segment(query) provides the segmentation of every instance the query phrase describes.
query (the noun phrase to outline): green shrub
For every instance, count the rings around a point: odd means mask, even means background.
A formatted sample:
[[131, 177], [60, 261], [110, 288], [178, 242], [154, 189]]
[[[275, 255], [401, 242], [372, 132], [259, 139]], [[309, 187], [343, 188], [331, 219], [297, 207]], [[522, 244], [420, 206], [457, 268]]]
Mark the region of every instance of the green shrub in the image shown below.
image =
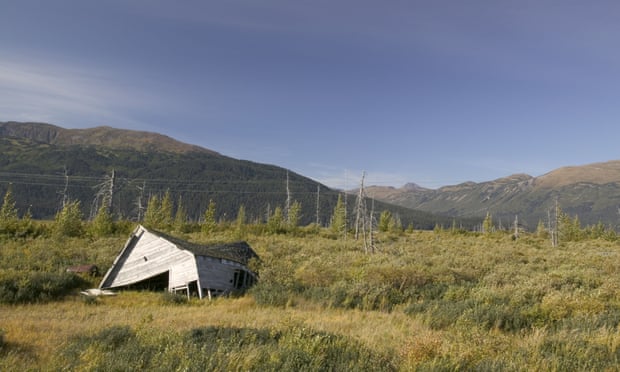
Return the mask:
[[31, 303], [51, 301], [60, 299], [69, 293], [85, 284], [85, 281], [80, 277], [72, 273], [27, 272], [9, 271], [4, 271], [0, 272], [0, 303], [12, 304], [21, 303]]
[[162, 300], [164, 304], [171, 304], [173, 305], [186, 304], [189, 302], [188, 297], [186, 297], [188, 296], [172, 292], [166, 291], [162, 294]]
[[83, 230], [82, 214], [79, 201], [73, 201], [66, 204], [61, 211], [58, 212], [55, 217], [54, 230], [54, 234], [58, 236], [77, 237], [82, 236], [84, 231]]
[[108, 210], [107, 206], [104, 205], [100, 207], [98, 212], [93, 220], [89, 223], [88, 229], [91, 234], [96, 237], [101, 237], [108, 236], [114, 233], [115, 228], [112, 216]]
[[249, 290], [249, 293], [255, 300], [258, 305], [282, 307], [287, 304], [293, 295], [291, 289], [286, 286], [276, 283], [260, 282]]

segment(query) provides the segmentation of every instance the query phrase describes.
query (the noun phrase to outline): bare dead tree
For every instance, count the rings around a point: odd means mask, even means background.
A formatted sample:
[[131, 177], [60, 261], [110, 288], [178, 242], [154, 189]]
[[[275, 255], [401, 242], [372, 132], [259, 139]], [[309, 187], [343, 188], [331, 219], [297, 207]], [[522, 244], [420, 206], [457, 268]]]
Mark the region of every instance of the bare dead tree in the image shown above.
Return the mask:
[[104, 177], [104, 181], [94, 187], [97, 191], [91, 205], [90, 217], [91, 221], [96, 215], [101, 207], [105, 206], [110, 213], [112, 210], [112, 205], [114, 189], [115, 177], [115, 170], [113, 169], [110, 175]]
[[554, 232], [553, 237], [554, 235], [554, 240], [553, 247], [557, 247], [559, 244], [559, 218], [560, 210], [558, 200], [556, 196], [555, 203], [555, 217], [554, 215], [555, 221], [554, 228]]
[[344, 240], [346, 241], [347, 237], [348, 225], [348, 205], [347, 196], [348, 194], [346, 189], [347, 187], [347, 172], [345, 168], [345, 174], [344, 195], [344, 224], [345, 222], [344, 231]]
[[555, 215], [553, 219], [551, 217], [551, 211], [548, 209], [547, 211], [548, 217], [549, 235], [550, 233], [551, 244], [554, 248], [558, 246], [558, 223], [559, 207], [558, 200], [556, 197], [555, 202]]
[[364, 241], [366, 237], [366, 218], [367, 214], [365, 198], [364, 184], [365, 174], [364, 170], [361, 181], [356, 202], [355, 234], [355, 240], [359, 240], [360, 228], [363, 235]]
[[143, 182], [142, 186], [136, 186], [139, 191], [139, 194], [137, 200], [135, 204], [136, 204], [138, 214], [137, 216], [138, 222], [141, 222], [143, 218], [143, 213], [145, 209], [144, 205], [143, 204], [144, 193], [146, 188], [146, 181], [143, 181]]
[[552, 247], [554, 247], [553, 228], [552, 230], [551, 219], [551, 210], [549, 209], [547, 209], [547, 215], [548, 219], [547, 223], [547, 227], [551, 241]]
[[61, 200], [61, 210], [63, 210], [68, 202], [68, 187], [69, 181], [68, 170], [65, 164], [63, 167], [64, 173], [63, 171], [64, 177], [64, 186], [63, 190], [59, 192], [62, 197]]
[[316, 224], [318, 228], [320, 225], [320, 184], [317, 184], [316, 204]]
[[374, 230], [376, 226], [376, 221], [374, 217], [374, 198], [372, 201], [372, 205], [370, 213], [368, 213], [364, 181], [365, 181], [366, 172], [363, 172], [356, 202], [355, 236], [356, 241], [360, 239], [360, 234], [363, 241], [365, 253], [375, 253], [376, 244]]
[[514, 226], [514, 237], [516, 240], [519, 236], [518, 223], [518, 215], [515, 215]]
[[287, 222], [287, 224], [290, 224], [290, 216], [291, 200], [291, 196], [289, 184], [289, 172], [287, 169], [286, 174], [286, 193], [287, 195], [285, 205], [285, 218]]
[[374, 197], [371, 201], [371, 209], [369, 217], [369, 243], [367, 248], [366, 253], [373, 253], [375, 252], [377, 243], [376, 238], [375, 230], [377, 226], [377, 221], [374, 214]]
[[108, 192], [107, 194], [108, 198], [106, 201], [106, 205], [109, 211], [112, 212], [113, 200], [114, 191], [115, 183], [115, 171], [113, 168], [110, 176]]

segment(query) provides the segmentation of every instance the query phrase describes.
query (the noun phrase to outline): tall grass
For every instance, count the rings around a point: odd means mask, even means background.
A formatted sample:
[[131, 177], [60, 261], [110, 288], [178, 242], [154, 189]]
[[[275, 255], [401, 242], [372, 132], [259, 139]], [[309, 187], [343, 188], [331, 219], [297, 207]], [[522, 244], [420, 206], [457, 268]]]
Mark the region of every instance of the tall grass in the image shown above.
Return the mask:
[[[85, 303], [71, 291], [50, 302], [0, 305], [0, 328], [4, 335], [0, 349], [0, 370], [76, 369], [80, 370], [169, 369], [198, 370], [202, 365], [213, 369], [252, 370], [296, 369], [327, 370], [362, 369], [437, 370], [617, 370], [620, 340], [620, 243], [598, 239], [569, 242], [552, 249], [547, 241], [526, 233], [516, 240], [505, 234], [454, 234], [444, 231], [382, 234], [377, 254], [364, 254], [361, 242], [336, 238], [325, 231], [299, 229], [294, 236], [285, 234], [265, 235], [249, 227], [244, 236], [261, 257], [259, 283], [244, 297], [181, 301], [152, 292], [123, 292], [116, 296]], [[35, 239], [5, 242], [0, 250], [0, 275], [59, 275], [66, 266], [81, 263], [96, 263], [104, 273], [126, 240], [125, 236], [86, 239], [68, 238], [57, 240], [41, 236]], [[199, 243], [235, 239], [236, 231], [221, 229], [210, 234], [186, 233], [182, 237]], [[77, 287], [96, 285], [100, 278], [89, 278]]]
[[187, 370], [193, 371], [214, 370], [228, 371], [235, 370], [276, 371], [325, 370], [396, 370], [389, 359], [346, 337], [307, 329], [302, 327], [284, 330], [207, 326], [194, 328], [185, 332], [140, 330], [135, 331], [128, 326], [112, 326], [101, 330], [92, 335], [74, 337], [52, 363], [69, 370], [86, 369], [107, 371], [114, 370], [139, 370], [162, 371]]

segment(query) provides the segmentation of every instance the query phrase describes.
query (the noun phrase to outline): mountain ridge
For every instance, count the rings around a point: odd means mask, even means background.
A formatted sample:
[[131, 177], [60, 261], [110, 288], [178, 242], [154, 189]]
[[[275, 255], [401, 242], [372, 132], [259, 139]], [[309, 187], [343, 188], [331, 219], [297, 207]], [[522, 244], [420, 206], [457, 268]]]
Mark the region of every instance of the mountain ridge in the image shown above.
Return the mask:
[[[320, 224], [327, 224], [340, 193], [311, 179], [277, 166], [235, 159], [201, 147], [185, 144], [160, 134], [103, 127], [74, 130], [43, 123], [0, 122], [0, 193], [4, 193], [11, 184], [18, 207], [22, 213], [29, 209], [35, 219], [51, 219], [59, 209], [63, 194], [80, 201], [84, 215], [93, 215], [97, 192], [108, 179], [113, 169], [115, 176], [112, 214], [135, 220], [140, 214], [139, 205], [145, 206], [150, 195], [161, 195], [170, 190], [177, 206], [181, 199], [190, 219], [200, 221], [211, 199], [216, 202], [218, 218], [228, 220], [236, 215], [241, 205], [245, 206], [247, 219], [251, 221], [266, 221], [266, 215], [285, 204], [289, 186], [294, 201], [300, 202], [302, 207], [300, 224], [315, 223], [318, 208]], [[447, 218], [377, 201], [376, 211], [389, 210], [401, 219], [403, 225], [429, 230], [437, 223], [447, 223]], [[350, 211], [354, 208], [352, 197], [348, 202]], [[462, 220], [464, 226], [471, 226], [473, 222]], [[321, 191], [318, 201], [317, 185]]]
[[368, 196], [387, 202], [442, 215], [458, 217], [473, 216], [483, 217], [487, 212], [505, 220], [517, 216], [531, 227], [535, 226], [538, 221], [547, 219], [547, 212], [554, 204], [556, 199], [567, 213], [578, 216], [584, 223], [593, 224], [601, 221], [614, 226], [618, 225], [618, 211], [620, 207], [620, 160], [604, 161], [578, 166], [565, 166], [536, 177], [521, 173], [478, 183], [470, 181], [455, 185], [443, 186], [437, 189], [413, 189], [405, 187], [395, 188], [376, 186], [370, 186], [366, 192]]
[[91, 145], [122, 149], [132, 148], [141, 151], [166, 151], [176, 153], [199, 152], [209, 153], [215, 155], [221, 155], [217, 152], [195, 145], [187, 144], [176, 140], [168, 136], [153, 132], [128, 130], [115, 128], [108, 126], [101, 126], [83, 129], [69, 129], [46, 123], [28, 122], [23, 123], [10, 121], [8, 122], [0, 122], [0, 137], [26, 138], [35, 141], [55, 145]]

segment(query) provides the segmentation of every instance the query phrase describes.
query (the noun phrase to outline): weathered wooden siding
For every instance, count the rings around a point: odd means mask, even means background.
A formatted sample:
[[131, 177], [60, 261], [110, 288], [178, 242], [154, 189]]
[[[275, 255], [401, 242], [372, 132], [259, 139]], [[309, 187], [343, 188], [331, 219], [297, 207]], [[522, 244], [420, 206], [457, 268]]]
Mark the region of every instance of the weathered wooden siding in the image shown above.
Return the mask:
[[236, 289], [235, 286], [235, 272], [246, 271], [249, 275], [254, 276], [250, 274], [246, 267], [239, 263], [223, 259], [215, 258], [204, 256], [197, 256], [197, 264], [201, 288], [209, 289], [215, 294], [228, 293]]
[[194, 254], [180, 249], [168, 241], [143, 229], [137, 232], [133, 246], [127, 247], [124, 257], [120, 257], [101, 287], [108, 288], [120, 287], [136, 283], [152, 277], [169, 271], [169, 286], [174, 287], [186, 284], [190, 281], [197, 280], [197, 273]]

